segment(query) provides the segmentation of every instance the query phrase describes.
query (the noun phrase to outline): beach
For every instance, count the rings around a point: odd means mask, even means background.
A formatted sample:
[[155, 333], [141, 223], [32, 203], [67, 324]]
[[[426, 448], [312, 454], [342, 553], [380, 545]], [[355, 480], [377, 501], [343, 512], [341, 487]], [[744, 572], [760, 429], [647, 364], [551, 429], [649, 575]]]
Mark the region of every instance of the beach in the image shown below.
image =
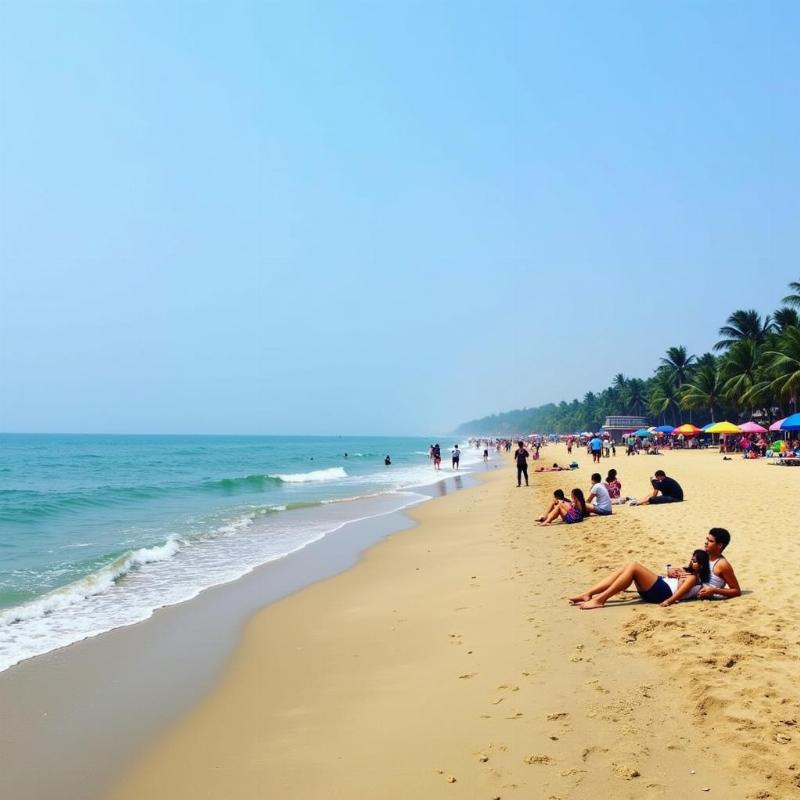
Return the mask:
[[[599, 465], [618, 468], [625, 493], [641, 495], [657, 467], [681, 481], [687, 502], [664, 507], [616, 507], [613, 517], [539, 529], [532, 523], [555, 487], [589, 486], [590, 458], [579, 453], [577, 472], [531, 474], [531, 488], [516, 489], [510, 465], [488, 471], [481, 485], [419, 506], [410, 513], [418, 524], [371, 549], [355, 567], [264, 608], [250, 620], [230, 661], [207, 697], [147, 747], [111, 793], [112, 798], [173, 797], [485, 797], [588, 798], [603, 793], [615, 798], [666, 797], [678, 792], [748, 798], [790, 797], [797, 794], [799, 697], [793, 660], [798, 594], [793, 576], [797, 553], [791, 514], [773, 514], [778, 499], [795, 493], [799, 473], [763, 462], [723, 461], [716, 452], [668, 452], [661, 456], [618, 456]], [[745, 593], [733, 601], [686, 602], [667, 609], [640, 603], [634, 593], [600, 611], [582, 612], [565, 601], [622, 560], [639, 560], [654, 567], [687, 559], [711, 526], [728, 527], [733, 537], [728, 552]], [[543, 462], [566, 459], [563, 445], [543, 449]]]

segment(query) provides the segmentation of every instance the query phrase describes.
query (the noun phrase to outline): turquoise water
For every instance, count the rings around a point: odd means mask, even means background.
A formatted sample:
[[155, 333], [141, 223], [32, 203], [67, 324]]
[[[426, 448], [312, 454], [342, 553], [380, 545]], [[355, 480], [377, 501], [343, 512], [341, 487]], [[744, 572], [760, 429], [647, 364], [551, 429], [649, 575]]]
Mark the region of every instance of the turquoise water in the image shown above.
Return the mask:
[[[26, 658], [109, 629], [144, 619], [160, 606], [188, 599], [209, 586], [235, 579], [260, 564], [285, 555], [337, 530], [350, 520], [389, 513], [424, 499], [415, 489], [451, 474], [447, 458], [442, 473], [434, 473], [427, 455], [431, 439], [367, 437], [259, 437], [36, 435], [1, 435], [0, 440], [0, 670]], [[462, 468], [480, 462], [479, 453], [464, 448]], [[453, 442], [440, 440], [445, 456]], [[384, 466], [387, 453], [394, 463]]]

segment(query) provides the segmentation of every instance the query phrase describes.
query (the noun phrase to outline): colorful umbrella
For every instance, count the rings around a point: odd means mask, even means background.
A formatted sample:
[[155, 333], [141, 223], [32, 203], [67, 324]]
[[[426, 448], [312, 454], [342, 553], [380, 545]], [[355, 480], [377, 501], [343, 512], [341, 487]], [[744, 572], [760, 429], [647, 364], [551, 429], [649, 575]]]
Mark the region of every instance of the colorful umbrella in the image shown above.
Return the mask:
[[796, 431], [800, 430], [800, 413], [796, 413], [788, 417], [783, 420], [780, 429], [784, 431]]
[[781, 426], [785, 420], [787, 418], [785, 418], [772, 423], [769, 427], [769, 431], [779, 431], [781, 430]]
[[693, 436], [699, 434], [701, 430], [692, 424], [686, 423], [688, 424], [683, 424], [672, 431], [674, 435], [682, 434], [685, 436]]
[[704, 426], [701, 429], [702, 432], [707, 432], [709, 428], [710, 428], [717, 423], [709, 423]]
[[655, 428], [655, 431], [662, 433], [673, 433], [675, 429], [669, 425], [663, 425]]
[[[722, 421], [710, 426], [706, 430], [707, 433], [728, 434], [739, 433], [741, 429], [737, 426], [727, 421]], [[800, 425], [797, 426], [800, 430]]]
[[742, 433], [761, 433], [766, 432], [767, 429], [753, 421], [749, 421], [739, 426]]
[[651, 435], [649, 430], [643, 428], [638, 430], [632, 435], [639, 437], [648, 437]]

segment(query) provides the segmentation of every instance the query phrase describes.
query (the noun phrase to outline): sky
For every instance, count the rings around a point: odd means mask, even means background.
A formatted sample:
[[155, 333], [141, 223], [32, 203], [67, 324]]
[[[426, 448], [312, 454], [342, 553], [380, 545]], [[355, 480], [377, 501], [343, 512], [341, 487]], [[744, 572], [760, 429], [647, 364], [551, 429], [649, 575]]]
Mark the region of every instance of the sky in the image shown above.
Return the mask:
[[1, 0], [0, 5], [0, 431], [22, 432], [330, 434], [423, 434], [447, 431], [466, 420], [509, 409], [571, 399], [608, 386], [616, 373], [647, 378], [668, 346], [681, 345], [698, 354], [710, 350], [727, 315], [739, 307], [772, 312], [800, 273], [800, 59], [797, 48], [800, 6], [792, 2], [315, 2], [58, 2]]

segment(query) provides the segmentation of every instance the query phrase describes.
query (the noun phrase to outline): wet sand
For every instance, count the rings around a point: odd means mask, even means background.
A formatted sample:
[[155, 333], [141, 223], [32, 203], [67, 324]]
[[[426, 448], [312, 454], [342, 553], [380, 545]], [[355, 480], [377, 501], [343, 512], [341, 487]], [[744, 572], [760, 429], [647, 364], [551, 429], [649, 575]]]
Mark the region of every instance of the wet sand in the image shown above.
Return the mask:
[[[239, 640], [244, 624], [257, 610], [308, 585], [345, 570], [357, 562], [360, 553], [391, 533], [401, 531], [414, 523], [400, 511], [357, 521], [297, 552], [259, 568], [235, 582], [208, 589], [191, 601], [159, 610], [146, 622], [118, 629], [29, 660], [0, 673], [0, 707], [4, 724], [0, 729], [0, 797], [27, 800], [50, 798], [85, 800], [105, 796], [109, 785], [150, 741], [186, 713], [210, 691]], [[466, 476], [419, 489], [420, 493], [438, 497], [474, 483]]]
[[[511, 466], [489, 472], [483, 485], [421, 506], [412, 512], [419, 525], [372, 548], [358, 565], [261, 610], [247, 623], [242, 640], [212, 692], [176, 725], [156, 739], [111, 794], [115, 798], [397, 798], [418, 797], [509, 798], [665, 798], [677, 793], [744, 798], [791, 797], [798, 793], [800, 694], [794, 662], [798, 613], [796, 517], [788, 504], [800, 485], [800, 471], [740, 460], [725, 462], [714, 452], [670, 452], [659, 457], [621, 455], [600, 465], [619, 469], [624, 493], [642, 495], [653, 470], [660, 467], [682, 482], [688, 501], [666, 507], [617, 507], [614, 516], [571, 526], [535, 527], [532, 522], [555, 487], [589, 486], [590, 458], [580, 453], [578, 472], [532, 475], [532, 488], [515, 488]], [[681, 603], [669, 609], [640, 604], [633, 593], [599, 611], [580, 612], [565, 601], [622, 560], [638, 560], [655, 568], [685, 560], [711, 526], [728, 527], [734, 537], [728, 552], [746, 595], [731, 601]], [[544, 449], [544, 462], [566, 459], [562, 445]]]

